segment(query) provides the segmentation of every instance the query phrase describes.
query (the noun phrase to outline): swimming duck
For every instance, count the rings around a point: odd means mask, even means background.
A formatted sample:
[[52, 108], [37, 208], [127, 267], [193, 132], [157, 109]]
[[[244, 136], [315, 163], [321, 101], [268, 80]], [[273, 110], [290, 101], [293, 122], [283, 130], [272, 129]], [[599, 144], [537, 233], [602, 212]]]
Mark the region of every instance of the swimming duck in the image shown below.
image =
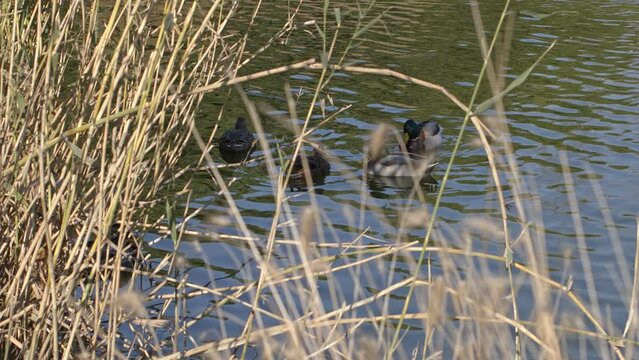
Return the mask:
[[323, 151], [313, 146], [313, 153], [309, 156], [299, 154], [292, 163], [291, 175], [290, 179], [297, 180], [304, 179], [305, 174], [303, 164], [303, 158], [305, 158], [308, 164], [308, 167], [312, 180], [323, 180], [330, 172], [330, 164], [324, 156]]
[[[119, 223], [114, 223], [110, 228], [106, 238], [103, 242], [100, 251], [103, 261], [115, 259], [119, 244], [122, 242], [121, 248], [122, 248], [120, 267], [131, 268], [138, 259], [142, 247], [136, 242], [134, 234], [126, 229]], [[96, 237], [91, 237], [87, 242], [87, 248], [89, 249], [93, 247], [96, 240]], [[80, 239], [76, 239], [77, 242]]]
[[368, 162], [368, 174], [372, 176], [389, 177], [399, 177], [422, 178], [430, 174], [438, 163], [433, 157], [423, 157], [418, 155], [398, 154], [390, 154], [385, 156], [377, 158], [371, 158]]
[[[392, 130], [387, 125], [381, 125], [373, 132], [367, 152], [368, 154], [367, 171], [369, 175], [383, 177], [409, 177], [415, 179], [421, 179], [432, 172], [437, 163], [434, 152], [427, 154], [421, 154], [409, 152], [402, 152], [395, 154], [383, 155], [385, 134]], [[423, 137], [425, 136], [420, 134], [422, 131], [420, 125], [411, 120], [406, 122], [404, 129], [409, 139]]]
[[255, 141], [255, 137], [249, 130], [246, 124], [246, 119], [243, 117], [238, 117], [234, 128], [226, 131], [224, 133], [220, 139], [219, 148], [220, 152], [246, 153], [252, 149]]
[[418, 123], [413, 120], [409, 119], [404, 124], [403, 129], [404, 137], [407, 151], [411, 154], [425, 155], [440, 147], [442, 143], [442, 129], [436, 120], [430, 120]]

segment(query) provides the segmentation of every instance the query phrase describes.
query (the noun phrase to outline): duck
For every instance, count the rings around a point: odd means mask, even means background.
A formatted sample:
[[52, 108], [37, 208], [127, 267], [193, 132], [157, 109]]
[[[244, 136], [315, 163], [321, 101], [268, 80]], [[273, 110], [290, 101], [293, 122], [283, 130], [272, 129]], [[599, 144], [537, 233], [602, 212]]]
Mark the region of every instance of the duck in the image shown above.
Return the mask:
[[438, 149], [443, 142], [442, 135], [443, 130], [436, 120], [430, 120], [418, 123], [411, 119], [407, 119], [403, 126], [403, 131], [406, 149], [410, 155], [427, 155], [428, 153]]
[[427, 138], [426, 133], [433, 133], [433, 129], [440, 133], [442, 129], [437, 129], [437, 124], [425, 126], [426, 132], [421, 125], [412, 120], [408, 120], [404, 125], [404, 134], [407, 139], [406, 147], [400, 145], [400, 152], [391, 154], [384, 155], [384, 137], [390, 130], [388, 126], [382, 125], [372, 133], [368, 151], [367, 172], [369, 176], [382, 177], [409, 178], [420, 180], [429, 175], [438, 164], [436, 160], [436, 151], [425, 151], [426, 147], [430, 149], [437, 143], [420, 141]]
[[322, 180], [330, 174], [331, 167], [330, 164], [323, 154], [323, 150], [314, 146], [312, 153], [310, 156], [300, 154], [292, 161], [290, 178], [294, 180], [301, 180], [305, 178], [305, 173], [303, 164], [304, 158], [308, 164], [308, 167], [312, 180], [317, 181]]
[[368, 174], [372, 176], [383, 177], [406, 178], [416, 178], [421, 179], [429, 175], [438, 164], [433, 157], [405, 154], [387, 154], [389, 155], [378, 157], [373, 157], [368, 160], [367, 169]]
[[220, 139], [219, 146], [220, 153], [247, 153], [252, 149], [255, 142], [255, 137], [249, 130], [246, 123], [246, 119], [243, 117], [238, 117], [233, 129], [226, 130]]
[[[120, 266], [124, 268], [132, 268], [139, 258], [143, 246], [136, 241], [136, 236], [119, 223], [113, 223], [109, 229], [106, 239], [102, 241], [102, 246], [99, 250], [103, 261], [110, 258], [110, 261], [116, 257], [118, 247], [121, 245], [121, 249], [122, 249]], [[94, 245], [97, 237], [92, 237], [87, 242], [87, 249], [91, 249]], [[76, 239], [76, 241], [80, 241], [80, 239]]]

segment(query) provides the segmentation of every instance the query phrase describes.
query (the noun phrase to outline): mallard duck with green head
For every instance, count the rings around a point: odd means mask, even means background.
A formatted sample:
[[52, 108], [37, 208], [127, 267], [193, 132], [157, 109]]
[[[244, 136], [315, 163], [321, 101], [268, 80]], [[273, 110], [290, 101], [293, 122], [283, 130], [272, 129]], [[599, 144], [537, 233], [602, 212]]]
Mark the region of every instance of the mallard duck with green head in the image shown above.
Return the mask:
[[406, 148], [409, 154], [425, 155], [437, 149], [441, 146], [443, 140], [442, 135], [443, 130], [436, 120], [430, 120], [418, 123], [415, 120], [407, 119], [403, 126], [403, 131]]
[[[387, 126], [381, 125], [372, 135], [368, 150], [367, 173], [372, 176], [387, 177], [407, 177], [420, 179], [430, 174], [438, 163], [434, 152], [429, 153], [425, 150], [420, 153], [416, 151], [417, 144], [407, 141], [407, 150], [410, 142], [412, 151], [384, 155], [384, 136], [390, 130]], [[421, 127], [414, 127], [413, 123], [418, 124], [411, 120], [412, 123], [405, 124], [404, 128], [409, 140], [419, 139], [421, 130]], [[422, 150], [421, 146], [425, 144], [419, 144], [419, 150]]]

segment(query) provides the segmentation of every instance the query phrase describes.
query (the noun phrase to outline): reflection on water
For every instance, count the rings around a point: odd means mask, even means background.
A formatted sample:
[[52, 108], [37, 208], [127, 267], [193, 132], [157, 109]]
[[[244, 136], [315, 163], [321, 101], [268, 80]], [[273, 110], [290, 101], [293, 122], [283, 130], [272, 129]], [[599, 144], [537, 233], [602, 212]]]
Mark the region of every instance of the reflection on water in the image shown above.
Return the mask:
[[224, 151], [220, 149], [219, 152], [220, 158], [224, 160], [227, 164], [237, 164], [242, 162], [248, 160], [251, 154], [255, 149], [251, 147], [251, 149], [244, 151], [235, 152], [231, 151]]
[[368, 184], [371, 192], [375, 191], [377, 192], [385, 190], [383, 189], [388, 189], [392, 191], [392, 189], [411, 189], [416, 186], [422, 186], [427, 191], [436, 191], [438, 183], [436, 179], [431, 176], [433, 175], [429, 175], [417, 181], [410, 177], [388, 177], [374, 176], [370, 178]]
[[[574, 175], [578, 201], [602, 303], [610, 307], [612, 319], [622, 327], [626, 314], [612, 280], [618, 276], [614, 250], [610, 245], [610, 233], [602, 209], [609, 210], [629, 262], [634, 251], [634, 231], [639, 189], [635, 182], [639, 174], [639, 21], [639, 8], [622, 1], [564, 2], [527, 1], [516, 4], [518, 10], [507, 77], [510, 81], [527, 68], [554, 39], [559, 42], [525, 84], [505, 99], [517, 162], [531, 192], [540, 196], [551, 270], [563, 268], [563, 253], [574, 257], [577, 246], [558, 153], [566, 152]], [[422, 188], [431, 204], [448, 161], [463, 114], [440, 94], [397, 80], [376, 76], [336, 73], [326, 91], [333, 103], [324, 109], [330, 112], [350, 103], [352, 107], [312, 133], [314, 138], [328, 147], [335, 171], [316, 185], [312, 193], [327, 223], [331, 222], [333, 239], [352, 238], [364, 227], [380, 238], [396, 238], [399, 212], [407, 203], [422, 206], [408, 194], [416, 185]], [[445, 86], [463, 100], [468, 100], [482, 64], [468, 5], [463, 1], [409, 1], [385, 1], [378, 5], [379, 12], [393, 5], [381, 23], [371, 27], [362, 40], [355, 43], [347, 61], [366, 66], [389, 68]], [[400, 129], [406, 116], [418, 120], [435, 119], [447, 129], [438, 165], [429, 181], [419, 184], [396, 179], [371, 179], [362, 185], [363, 150], [371, 130], [380, 122]], [[453, 225], [475, 216], [499, 218], [497, 200], [484, 151], [476, 145], [472, 129], [463, 142], [446, 188], [440, 214], [442, 223]], [[236, 178], [229, 188], [249, 229], [258, 237], [269, 232], [274, 209], [272, 181], [262, 166], [251, 164], [222, 172], [227, 179]], [[310, 102], [319, 74], [310, 70], [252, 81], [247, 92], [252, 100], [265, 102], [284, 113], [288, 112], [284, 83], [289, 81], [301, 110]], [[209, 256], [191, 275], [190, 281], [206, 283], [211, 276], [220, 278], [246, 261], [244, 247], [208, 241], [202, 245]], [[248, 72], [317, 56], [322, 47], [319, 39], [301, 31], [282, 44], [267, 50]], [[205, 209], [191, 225], [198, 230], [232, 234], [239, 233], [232, 223], [224, 227], [209, 225], [206, 218], [228, 213], [226, 203], [202, 186], [200, 195], [190, 206]], [[278, 29], [268, 30], [269, 20], [285, 15], [285, 3], [262, 9], [253, 43], [260, 44]], [[265, 116], [264, 127], [272, 147], [293, 137], [289, 130]], [[221, 102], [210, 101], [200, 114], [201, 129], [212, 129]], [[298, 218], [310, 200], [310, 193], [291, 193], [290, 213]], [[482, 14], [489, 31], [497, 21], [501, 4], [482, 4]], [[225, 107], [239, 111], [228, 114], [224, 127], [231, 127], [235, 117], [245, 112], [241, 100], [231, 97]], [[313, 20], [321, 10], [308, 3], [302, 8], [299, 21]], [[593, 193], [592, 176], [603, 189], [605, 205]], [[485, 239], [485, 245], [500, 253], [498, 240]], [[310, 123], [315, 127], [323, 118], [319, 106]], [[191, 258], [201, 257], [195, 249], [190, 253], [188, 242], [182, 250]], [[583, 278], [576, 273], [575, 289], [584, 289]], [[366, 212], [360, 216], [362, 196], [368, 197]], [[355, 16], [346, 10], [355, 5], [343, 2], [344, 17]], [[226, 278], [221, 283], [236, 284], [238, 279]], [[483, 88], [480, 99], [489, 98], [489, 92]], [[411, 234], [423, 237], [423, 228]], [[506, 189], [507, 202], [511, 203], [510, 192]], [[211, 179], [204, 176], [194, 184]]]

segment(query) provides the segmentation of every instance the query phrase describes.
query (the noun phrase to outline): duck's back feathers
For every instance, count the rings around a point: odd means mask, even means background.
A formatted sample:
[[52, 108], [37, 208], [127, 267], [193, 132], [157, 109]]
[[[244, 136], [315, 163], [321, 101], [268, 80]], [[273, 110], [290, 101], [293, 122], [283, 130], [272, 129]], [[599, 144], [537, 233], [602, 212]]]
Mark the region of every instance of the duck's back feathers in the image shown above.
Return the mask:
[[224, 133], [220, 139], [219, 149], [223, 152], [247, 152], [252, 148], [255, 141], [255, 138], [247, 127], [245, 118], [239, 117], [236, 122], [235, 127], [224, 132]]
[[373, 176], [388, 177], [405, 177], [420, 178], [431, 173], [434, 168], [438, 163], [429, 158], [415, 158], [406, 156], [402, 154], [391, 154], [378, 159], [373, 159], [368, 162], [368, 174]]
[[320, 150], [314, 148], [312, 154], [309, 156], [302, 155], [298, 155], [293, 162], [292, 167], [291, 174], [291, 178], [303, 178], [304, 174], [303, 159], [305, 158], [308, 164], [308, 167], [312, 178], [325, 177], [329, 175], [330, 171], [330, 163], [326, 159]]

